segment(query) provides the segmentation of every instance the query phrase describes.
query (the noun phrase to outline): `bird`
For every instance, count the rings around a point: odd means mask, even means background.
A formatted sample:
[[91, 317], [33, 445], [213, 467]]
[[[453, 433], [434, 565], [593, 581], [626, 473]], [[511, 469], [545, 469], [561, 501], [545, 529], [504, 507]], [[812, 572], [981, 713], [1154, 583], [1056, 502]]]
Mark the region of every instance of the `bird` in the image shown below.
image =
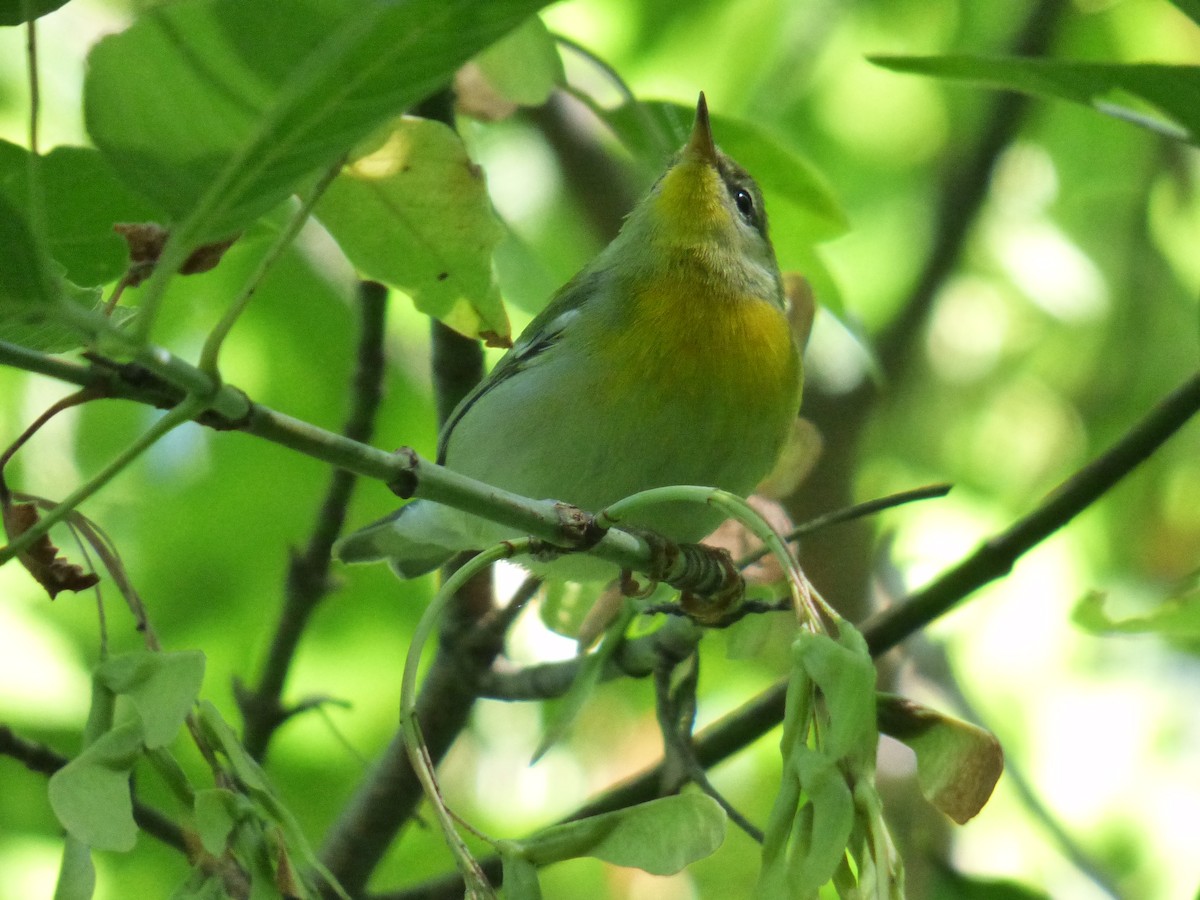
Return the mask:
[[[789, 321], [784, 284], [769, 235], [762, 192], [752, 177], [715, 145], [705, 94], [700, 93], [690, 138], [631, 212], [610, 244], [558, 291], [486, 377], [459, 403], [439, 435], [437, 462], [463, 475], [533, 499], [554, 499], [593, 512], [645, 489], [677, 484], [710, 485], [745, 497], [778, 460], [798, 415], [803, 381], [801, 349]], [[341, 540], [334, 551], [344, 563], [387, 560], [400, 578], [413, 578], [439, 568], [458, 553], [519, 536], [505, 526], [420, 498]], [[720, 511], [695, 504], [671, 503], [644, 510], [624, 524], [652, 530], [678, 542], [699, 542], [721, 523]], [[552, 576], [579, 582], [617, 575], [615, 566], [582, 554], [568, 554], [546, 570]]]

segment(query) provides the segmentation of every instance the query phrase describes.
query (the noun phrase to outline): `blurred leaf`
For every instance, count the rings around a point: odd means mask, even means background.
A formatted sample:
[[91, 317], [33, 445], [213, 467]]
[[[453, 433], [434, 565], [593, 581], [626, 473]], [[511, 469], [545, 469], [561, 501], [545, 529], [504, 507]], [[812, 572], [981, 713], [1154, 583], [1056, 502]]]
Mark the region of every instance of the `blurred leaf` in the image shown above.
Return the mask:
[[879, 694], [878, 701], [879, 729], [909, 746], [916, 753], [920, 787], [927, 800], [957, 823], [963, 824], [975, 816], [988, 801], [1003, 770], [1003, 750], [994, 735], [982, 728], [893, 695]]
[[795, 749], [788, 762], [807, 799], [796, 818], [798, 827], [787, 868], [787, 895], [800, 897], [816, 891], [829, 880], [845, 856], [854, 823], [854, 805], [852, 793], [845, 777], [834, 758], [801, 745]]
[[135, 846], [138, 829], [133, 818], [129, 779], [132, 768], [143, 750], [142, 730], [140, 722], [129, 722], [104, 734], [50, 778], [49, 798], [56, 816], [70, 834], [93, 848], [126, 852]]
[[[296, 858], [323, 878], [331, 890], [344, 900], [350, 899], [332, 874], [316, 855], [295, 817], [279, 798], [264, 771], [245, 749], [236, 734], [210, 701], [200, 701], [196, 720], [210, 744], [224, 756], [232, 772], [236, 784], [245, 791], [247, 817], [258, 825], [254, 828], [237, 829], [236, 835], [242, 861], [251, 863], [252, 881], [275, 886], [276, 867], [287, 864], [289, 873], [296, 871], [289, 860]], [[277, 832], [278, 840], [268, 859], [263, 835], [267, 832]]]
[[935, 900], [1050, 900], [1050, 895], [1009, 880], [980, 878], [965, 875], [946, 866], [934, 864], [933, 873], [933, 888], [931, 896]]
[[281, 0], [265, 4], [226, 0], [199, 0], [153, 7], [124, 32], [104, 39], [91, 51], [85, 86], [85, 118], [93, 140], [127, 182], [159, 203], [179, 221], [202, 206], [203, 216], [186, 238], [190, 244], [219, 238], [238, 231], [299, 188], [308, 176], [327, 167], [372, 130], [446, 83], [457, 67], [543, 6], [546, 0], [495, 0], [484, 5], [468, 0], [413, 0], [404, 4], [358, 0]]
[[[0, 304], [0, 339], [46, 353], [63, 353], [83, 347], [90, 341], [90, 334], [77, 324], [75, 315], [63, 315], [66, 311], [57, 305], [24, 310]], [[64, 281], [60, 286], [64, 293], [63, 302], [77, 304], [84, 311], [99, 314], [105, 311], [100, 288], [85, 289]], [[127, 322], [139, 314], [137, 309], [117, 305], [108, 315], [109, 320], [115, 327]]]
[[90, 900], [95, 893], [96, 875], [90, 847], [80, 841], [69, 836], [64, 842], [63, 855], [58, 877], [55, 887], [54, 900]]
[[1174, 5], [1200, 26], [1200, 0], [1170, 0]]
[[[21, 0], [3, 0], [0, 4], [0, 26], [21, 24], [29, 20], [26, 14], [26, 3]], [[36, 19], [64, 6], [67, 0], [29, 0], [29, 7], [32, 11], [32, 18]]]
[[800, 663], [822, 693], [830, 723], [823, 733], [823, 751], [836, 758], [874, 759], [878, 737], [875, 702], [875, 668], [861, 634], [847, 623], [839, 623], [840, 634], [836, 640], [802, 631], [797, 639]]
[[712, 854], [724, 841], [726, 816], [719, 803], [707, 795], [696, 792], [662, 798], [612, 812], [554, 826], [516, 844], [526, 859], [538, 866], [581, 856], [592, 856], [616, 865], [639, 868], [652, 874], [665, 875], [674, 874], [693, 862]]
[[505, 900], [541, 900], [542, 895], [536, 867], [517, 852], [506, 852], [506, 845], [499, 846], [503, 870], [502, 881]]
[[482, 171], [469, 158], [456, 132], [438, 121], [406, 117], [395, 123], [380, 146], [348, 165], [317, 203], [315, 213], [363, 275], [405, 291], [419, 309], [464, 334], [487, 339], [489, 344], [509, 340], [509, 325], [492, 272], [491, 253], [505, 233], [491, 208]]
[[563, 66], [556, 41], [538, 16], [532, 16], [520, 26], [483, 51], [472, 61], [489, 87], [501, 98], [516, 106], [538, 106], [546, 102], [553, 90], [565, 81]]
[[[121, 182], [99, 152], [93, 148], [58, 146], [38, 161], [38, 178], [45, 219], [48, 253], [65, 268], [66, 277], [78, 284], [93, 285], [113, 281], [126, 270], [128, 262], [123, 242], [113, 231], [114, 224], [125, 221], [140, 221], [156, 218], [163, 213]], [[23, 148], [0, 140], [0, 190], [22, 210], [29, 209], [29, 153]]]
[[602, 642], [596, 650], [583, 656], [569, 690], [555, 709], [533, 756], [533, 762], [539, 760], [570, 728], [599, 683], [605, 666], [623, 639], [626, 630], [637, 614], [633, 603], [625, 602], [618, 616], [608, 625]]
[[9, 316], [39, 306], [45, 307], [53, 303], [55, 298], [48, 259], [40, 249], [24, 213], [7, 197], [0, 193], [0, 323], [8, 320]]
[[224, 853], [229, 836], [238, 818], [239, 812], [239, 797], [232, 792], [224, 789], [208, 789], [195, 792], [194, 815], [197, 832], [204, 848], [208, 853], [219, 857]]
[[[1200, 66], [1067, 62], [1054, 60], [1005, 58], [995, 59], [961, 56], [924, 57], [876, 56], [870, 61], [890, 70], [980, 83], [987, 86], [1014, 90], [1038, 96], [1070, 100], [1173, 138], [1200, 144], [1200, 108], [1195, 99], [1200, 93]], [[1144, 103], [1171, 121], [1164, 121], [1121, 102], [1122, 93]]]
[[1105, 609], [1106, 594], [1099, 592], [1088, 593], [1072, 610], [1072, 621], [1079, 627], [1091, 633], [1099, 635], [1152, 633], [1168, 638], [1188, 640], [1200, 640], [1200, 588], [1166, 601], [1148, 615], [1117, 619], [1112, 618]]
[[146, 747], [161, 747], [173, 740], [196, 699], [203, 679], [205, 664], [204, 654], [198, 651], [185, 651], [169, 653], [139, 651], [111, 658], [97, 668], [96, 677], [113, 692], [127, 696], [136, 708], [143, 721]]

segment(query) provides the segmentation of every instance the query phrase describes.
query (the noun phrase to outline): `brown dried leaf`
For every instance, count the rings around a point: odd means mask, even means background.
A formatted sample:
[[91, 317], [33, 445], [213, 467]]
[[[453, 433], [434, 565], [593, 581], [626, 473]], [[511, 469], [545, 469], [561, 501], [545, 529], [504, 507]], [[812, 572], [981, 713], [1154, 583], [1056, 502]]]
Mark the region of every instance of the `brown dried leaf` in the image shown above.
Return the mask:
[[[124, 238], [129, 248], [131, 267], [126, 279], [130, 286], [137, 286], [149, 276], [160, 257], [170, 232], [155, 222], [142, 223], [117, 223], [113, 225], [113, 231]], [[180, 266], [179, 273], [183, 275], [197, 274], [209, 271], [219, 263], [224, 254], [241, 235], [235, 235], [229, 238], [203, 245], [195, 249]]]
[[881, 694], [878, 698], [877, 714], [880, 730], [909, 746], [916, 753], [920, 788], [927, 800], [957, 823], [963, 824], [976, 815], [989, 799], [1003, 770], [1004, 761], [1002, 748], [994, 735], [982, 728], [894, 695]]
[[810, 284], [801, 274], [786, 271], [783, 275], [784, 292], [788, 302], [788, 318], [798, 346], [802, 349], [806, 346], [811, 332], [815, 316], [816, 304], [814, 295]]
[[504, 97], [489, 81], [478, 64], [474, 62], [469, 62], [458, 70], [454, 78], [454, 90], [456, 105], [459, 112], [467, 116], [486, 122], [500, 121], [513, 115], [519, 107], [516, 103]]
[[[79, 566], [58, 555], [59, 551], [47, 535], [43, 535], [28, 548], [17, 555], [20, 562], [43, 587], [53, 600], [62, 590], [77, 591], [86, 590], [99, 582], [99, 576], [93, 572], [86, 572]], [[22, 503], [6, 505], [3, 511], [4, 526], [9, 540], [14, 540], [34, 526], [39, 520], [38, 511], [33, 504]]]

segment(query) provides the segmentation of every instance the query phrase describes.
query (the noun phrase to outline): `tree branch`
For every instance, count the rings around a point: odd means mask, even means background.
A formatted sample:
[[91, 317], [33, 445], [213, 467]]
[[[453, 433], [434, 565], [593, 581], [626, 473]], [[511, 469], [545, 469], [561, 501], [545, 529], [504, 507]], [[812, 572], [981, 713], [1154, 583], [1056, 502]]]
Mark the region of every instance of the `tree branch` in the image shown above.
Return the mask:
[[[285, 599], [258, 685], [253, 690], [235, 683], [235, 694], [244, 724], [243, 746], [256, 760], [264, 759], [272, 733], [298, 709], [287, 709], [280, 700], [295, 651], [313, 612], [328, 593], [332, 546], [341, 532], [356, 479], [349, 470], [334, 469], [311, 536], [303, 553], [292, 552], [287, 575]], [[348, 439], [363, 442], [370, 441], [381, 397], [385, 357], [383, 349], [387, 288], [374, 282], [362, 282], [359, 287], [360, 332], [350, 408], [342, 434]]]
[[[471, 479], [424, 459], [407, 447], [390, 454], [253, 402], [237, 389], [225, 384], [218, 392], [218, 397], [236, 396], [245, 412], [232, 419], [212, 407], [194, 416], [197, 422], [217, 429], [242, 431], [366, 477], [384, 482], [402, 497], [419, 497], [461, 509], [545, 541], [545, 550], [568, 548], [588, 551], [622, 569], [638, 571], [682, 589], [704, 594], [713, 590], [712, 581], [720, 569], [710, 552], [695, 549], [699, 545], [680, 545], [652, 535], [612, 528], [599, 532], [590, 516], [573, 507], [545, 500], [533, 500]], [[126, 399], [171, 408], [173, 399], [184, 395], [181, 389], [138, 364], [119, 365], [99, 360], [86, 367], [55, 359], [0, 340], [0, 363], [46, 374], [75, 385], [101, 385], [109, 397]], [[174, 370], [191, 370], [197, 378], [205, 375], [164, 350], [160, 352]], [[12, 556], [12, 549], [0, 547], [0, 562]]]
[[[0, 756], [8, 756], [22, 763], [29, 770], [49, 777], [68, 763], [69, 759], [47, 746], [22, 738], [6, 725], [0, 723]], [[143, 831], [167, 845], [186, 854], [189, 852], [182, 828], [159, 811], [135, 799], [133, 803], [133, 815], [136, 822]]]
[[[925, 586], [864, 623], [861, 629], [873, 656], [879, 656], [959, 603], [975, 591], [1009, 572], [1019, 557], [1072, 520], [1152, 454], [1200, 410], [1200, 371], [1149, 412], [1109, 449], [1063, 483], [1044, 503]], [[701, 731], [694, 741], [695, 759], [707, 769], [747, 747], [782, 722], [787, 683], [785, 678]], [[571, 821], [645, 802], [658, 796], [665, 769], [662, 761], [585, 804], [564, 821]], [[461, 896], [462, 882], [449, 875], [406, 890], [378, 895], [376, 900], [437, 900]], [[489, 876], [500, 868], [496, 858], [481, 861]], [[566, 669], [554, 673], [566, 681]], [[494, 675], [484, 683], [495, 685]]]

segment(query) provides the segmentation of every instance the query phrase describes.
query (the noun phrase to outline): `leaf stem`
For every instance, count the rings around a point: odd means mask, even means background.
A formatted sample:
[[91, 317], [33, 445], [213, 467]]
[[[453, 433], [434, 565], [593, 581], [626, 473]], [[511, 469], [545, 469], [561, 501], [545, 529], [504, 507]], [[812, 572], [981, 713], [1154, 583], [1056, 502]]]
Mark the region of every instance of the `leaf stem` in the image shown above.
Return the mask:
[[209, 334], [202, 349], [198, 368], [214, 379], [220, 379], [218, 362], [220, 351], [224, 341], [258, 289], [265, 277], [286, 251], [309, 218], [313, 209], [334, 179], [341, 171], [347, 155], [343, 154], [330, 166], [307, 194], [284, 228], [260, 260], [258, 265], [246, 282], [226, 313]]
[[159, 418], [153, 425], [90, 480], [78, 488], [51, 510], [45, 513], [38, 522], [4, 548], [0, 548], [0, 566], [28, 547], [73, 510], [105, 485], [159, 439], [179, 425], [190, 420], [205, 408], [205, 401], [194, 397], [189, 397]]

